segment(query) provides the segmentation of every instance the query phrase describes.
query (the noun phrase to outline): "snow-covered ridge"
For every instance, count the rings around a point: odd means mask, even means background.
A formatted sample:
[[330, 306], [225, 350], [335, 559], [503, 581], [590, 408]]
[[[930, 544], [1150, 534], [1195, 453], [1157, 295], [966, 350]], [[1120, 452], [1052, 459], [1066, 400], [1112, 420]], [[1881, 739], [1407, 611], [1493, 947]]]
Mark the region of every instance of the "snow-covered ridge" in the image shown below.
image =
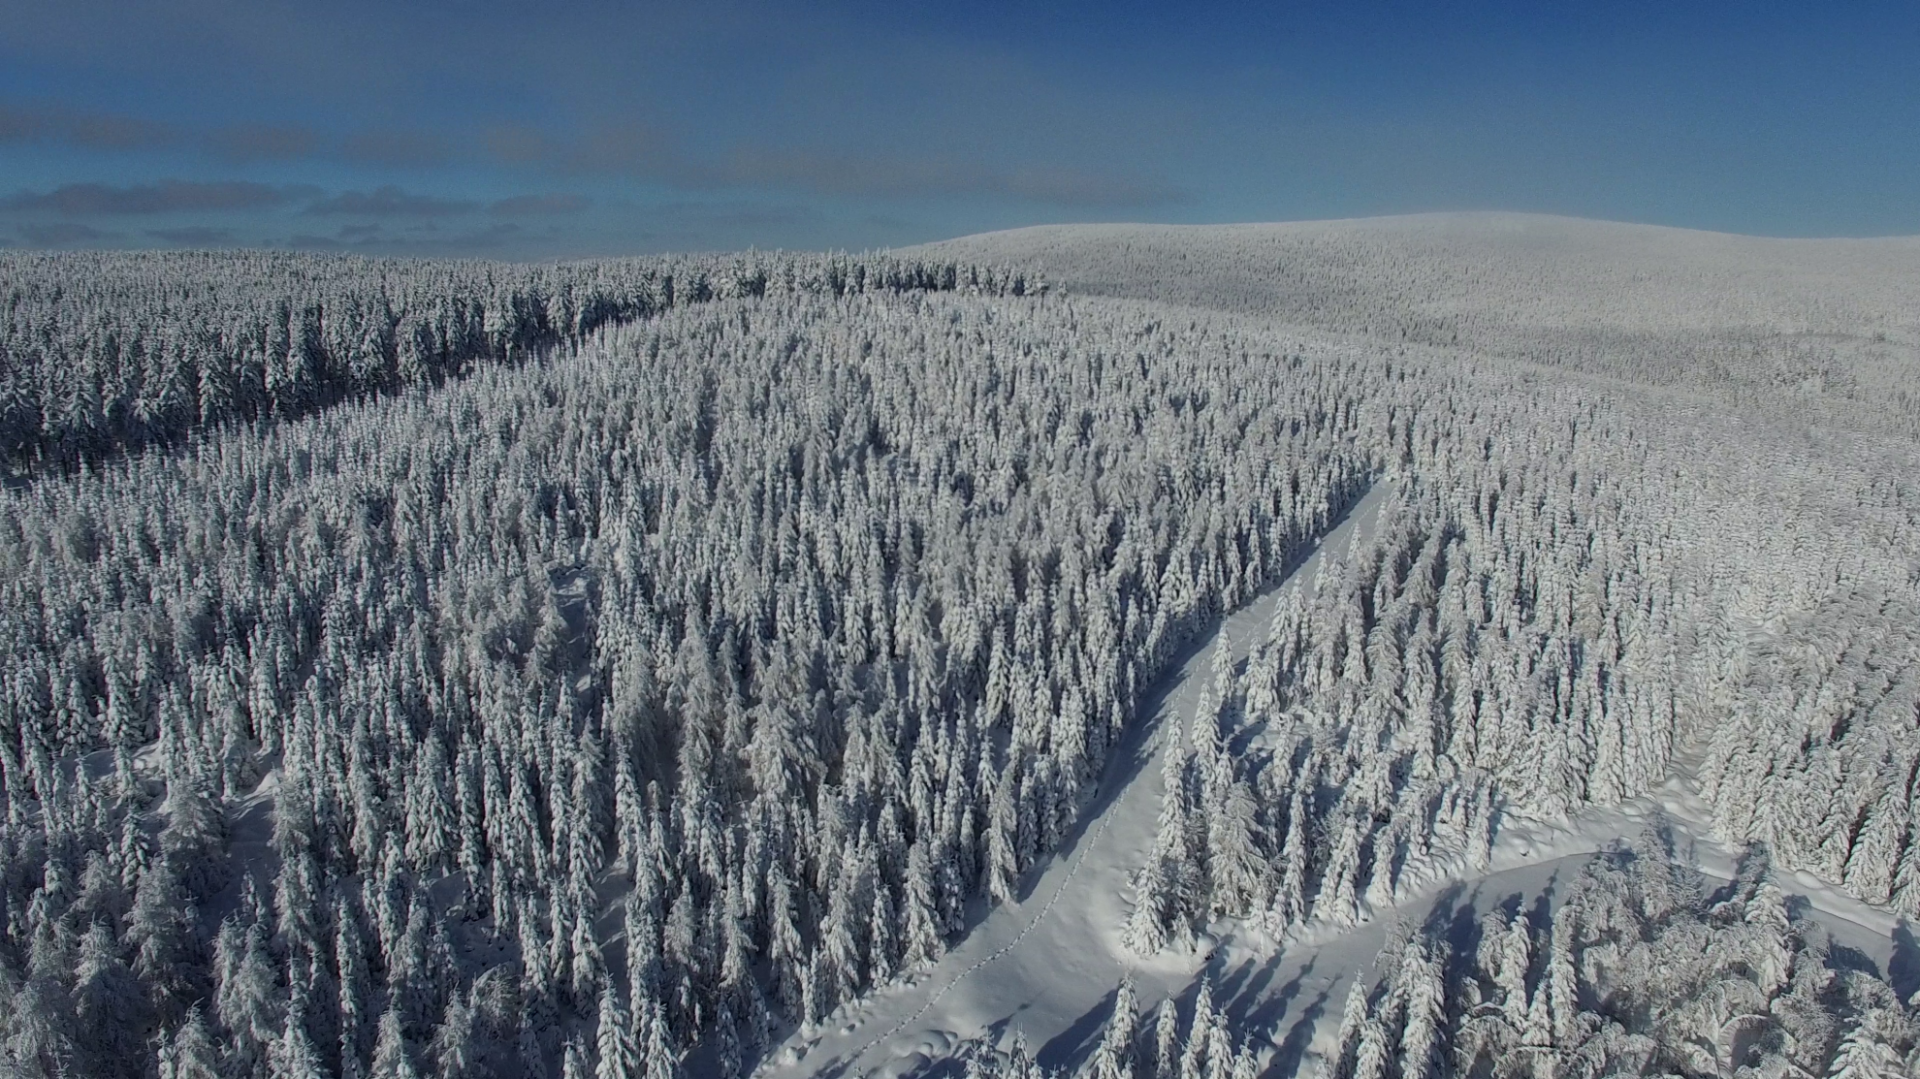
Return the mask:
[[1920, 412], [1910, 388], [1920, 355], [1920, 239], [1775, 239], [1529, 214], [1448, 213], [1317, 222], [1184, 226], [1120, 224], [1044, 226], [970, 236], [908, 250], [932, 257], [1006, 260], [1033, 267], [1056, 285], [1079, 293], [1131, 297], [1258, 314], [1292, 324], [1395, 342], [1431, 344], [1702, 392], [1737, 407], [1854, 428], [1920, 434]]

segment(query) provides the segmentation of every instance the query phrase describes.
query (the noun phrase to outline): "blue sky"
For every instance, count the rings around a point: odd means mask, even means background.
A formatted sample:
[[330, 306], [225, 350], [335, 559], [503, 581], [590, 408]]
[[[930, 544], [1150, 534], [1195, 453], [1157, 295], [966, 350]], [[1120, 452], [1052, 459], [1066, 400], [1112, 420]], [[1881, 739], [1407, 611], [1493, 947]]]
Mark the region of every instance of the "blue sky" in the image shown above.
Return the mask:
[[365, 3], [360, 0], [190, 0], [186, 2], [0, 1], [0, 242], [18, 246], [285, 246], [391, 254], [474, 254], [522, 258], [747, 247], [868, 248], [1042, 222], [1287, 220], [1457, 209], [1527, 210], [1770, 235], [1920, 234], [1920, 5], [1683, 2], [1226, 4], [827, 2], [807, 5], [725, 0], [667, 6], [592, 0]]

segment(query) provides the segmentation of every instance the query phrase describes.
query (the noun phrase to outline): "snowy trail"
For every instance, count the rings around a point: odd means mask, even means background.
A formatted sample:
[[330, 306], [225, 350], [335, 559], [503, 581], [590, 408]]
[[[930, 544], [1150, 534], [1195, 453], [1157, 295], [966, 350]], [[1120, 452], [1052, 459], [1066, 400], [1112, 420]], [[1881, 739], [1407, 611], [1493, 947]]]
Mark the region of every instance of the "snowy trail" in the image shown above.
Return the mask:
[[[1029, 879], [1020, 901], [995, 908], [938, 962], [844, 1007], [819, 1028], [796, 1033], [755, 1072], [764, 1079], [903, 1077], [925, 1074], [957, 1044], [991, 1031], [1003, 1039], [1018, 1030], [1044, 1065], [1077, 1061], [1098, 1036], [1119, 980], [1132, 971], [1143, 1009], [1171, 996], [1189, 1001], [1203, 972], [1212, 979], [1215, 1000], [1243, 1036], [1266, 1041], [1281, 1075], [1310, 1058], [1331, 1035], [1349, 981], [1370, 971], [1393, 926], [1515, 901], [1531, 905], [1562, 893], [1590, 856], [1622, 838], [1633, 839], [1659, 816], [1696, 866], [1710, 876], [1731, 879], [1739, 854], [1714, 841], [1690, 773], [1679, 764], [1662, 788], [1620, 806], [1582, 809], [1563, 821], [1510, 820], [1502, 825], [1486, 867], [1431, 863], [1416, 874], [1426, 882], [1356, 926], [1308, 925], [1303, 933], [1278, 940], [1247, 926], [1220, 925], [1221, 943], [1207, 958], [1173, 951], [1146, 958], [1134, 956], [1119, 939], [1131, 907], [1131, 878], [1151, 847], [1163, 793], [1159, 769], [1165, 749], [1190, 723], [1224, 634], [1237, 662], [1263, 637], [1279, 602], [1289, 589], [1311, 590], [1324, 554], [1342, 555], [1353, 541], [1370, 536], [1392, 485], [1382, 481], [1367, 493], [1285, 580], [1227, 617], [1176, 663], [1115, 755], [1101, 792], [1075, 834]], [[1781, 880], [1840, 941], [1883, 965], [1890, 962], [1896, 919], [1807, 874], [1791, 873]]]
[[1194, 644], [1163, 680], [1133, 731], [1117, 750], [1101, 792], [1077, 831], [1029, 882], [1020, 901], [995, 908], [939, 962], [844, 1007], [821, 1030], [797, 1032], [755, 1072], [766, 1079], [808, 1076], [905, 1076], [942, 1057], [951, 1045], [1003, 1026], [1021, 1031], [1045, 1063], [1072, 1056], [1105, 1019], [1113, 989], [1130, 968], [1149, 1001], [1179, 991], [1199, 968], [1194, 959], [1174, 955], [1139, 961], [1119, 941], [1130, 906], [1130, 879], [1150, 848], [1161, 804], [1160, 760], [1171, 736], [1185, 734], [1224, 635], [1237, 661], [1262, 637], [1287, 589], [1311, 589], [1324, 552], [1343, 554], [1356, 535], [1369, 535], [1391, 484], [1381, 481], [1357, 502], [1286, 579], [1227, 617]]

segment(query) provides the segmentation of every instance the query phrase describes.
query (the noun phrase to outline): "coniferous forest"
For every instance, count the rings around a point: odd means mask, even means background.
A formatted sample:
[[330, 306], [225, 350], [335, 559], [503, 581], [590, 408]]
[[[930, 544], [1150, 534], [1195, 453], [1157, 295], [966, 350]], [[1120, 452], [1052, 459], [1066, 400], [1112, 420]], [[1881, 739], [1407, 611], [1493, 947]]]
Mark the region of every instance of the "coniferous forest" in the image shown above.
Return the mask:
[[[0, 256], [0, 894], [0, 1073], [30, 1077], [636, 1077], [855, 1074], [879, 1061], [803, 1049], [922, 984], [948, 984], [943, 959], [1006, 917], [1046, 935], [1032, 881], [1087, 842], [1119, 800], [1151, 798], [1112, 951], [1124, 968], [1079, 1044], [955, 1024], [945, 1051], [888, 1074], [1194, 1079], [1222, 1076], [1900, 1076], [1920, 1067], [1920, 991], [1911, 970], [1835, 940], [1804, 883], [1904, 928], [1920, 907], [1920, 459], [1898, 401], [1838, 428], [1636, 374], [1644, 365], [1538, 357], [1135, 289], [1081, 289], [1009, 248], [1004, 257], [748, 255], [528, 266], [235, 253]], [[1226, 1005], [1203, 953], [1226, 937], [1288, 950], [1376, 925], [1387, 935], [1298, 1038]], [[1701, 808], [1697, 837], [1738, 853], [1737, 872], [1716, 876], [1663, 817], [1585, 857], [1542, 896], [1473, 889], [1505, 869], [1503, 836], [1645, 802], [1679, 782]], [[1193, 676], [1182, 666], [1226, 618], [1267, 597], [1272, 616]], [[1190, 714], [1168, 715], [1166, 687], [1192, 688]]]

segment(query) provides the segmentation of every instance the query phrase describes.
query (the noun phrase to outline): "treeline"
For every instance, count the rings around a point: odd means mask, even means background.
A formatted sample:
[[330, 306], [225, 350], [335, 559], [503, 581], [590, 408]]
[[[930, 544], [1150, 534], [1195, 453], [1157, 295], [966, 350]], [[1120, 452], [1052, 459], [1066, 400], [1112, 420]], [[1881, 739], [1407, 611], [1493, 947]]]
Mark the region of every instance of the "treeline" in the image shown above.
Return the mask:
[[653, 258], [528, 265], [469, 260], [419, 261], [263, 252], [0, 253], [0, 456], [15, 469], [63, 465], [116, 450], [164, 441], [228, 420], [295, 416], [344, 398], [437, 382], [480, 364], [505, 361], [586, 337], [603, 326], [652, 316], [679, 305], [769, 295], [964, 290], [992, 295], [1022, 295], [1045, 287], [1019, 271], [886, 256], [758, 254]]
[[935, 257], [1005, 261], [1037, 267], [1055, 284], [1083, 295], [1109, 295], [1258, 314], [1286, 324], [1392, 342], [1421, 343], [1653, 385], [1788, 422], [1920, 438], [1920, 387], [1912, 377], [1920, 358], [1920, 324], [1912, 298], [1920, 289], [1920, 245], [1908, 240], [1778, 240], [1523, 214], [1438, 214], [1403, 217], [1260, 225], [1190, 226], [1109, 225], [1043, 226], [958, 239], [917, 249]]
[[975, 896], [1000, 901], [1071, 826], [1135, 706], [1185, 639], [1267, 582], [1368, 484], [1378, 432], [1354, 391], [1392, 376], [1370, 361], [1308, 359], [1206, 324], [1168, 325], [1135, 308], [920, 293], [836, 298], [799, 293], [677, 309], [548, 362], [484, 370], [435, 394], [388, 397], [18, 490], [0, 500], [0, 600], [11, 613], [1, 647], [0, 1046], [20, 1074], [139, 1075], [162, 1059], [208, 1061], [217, 1074], [551, 1074], [583, 1061], [605, 1075], [672, 1074], [695, 1051], [698, 1074], [738, 1074], [789, 1024], [809, 1022], [942, 950]]

